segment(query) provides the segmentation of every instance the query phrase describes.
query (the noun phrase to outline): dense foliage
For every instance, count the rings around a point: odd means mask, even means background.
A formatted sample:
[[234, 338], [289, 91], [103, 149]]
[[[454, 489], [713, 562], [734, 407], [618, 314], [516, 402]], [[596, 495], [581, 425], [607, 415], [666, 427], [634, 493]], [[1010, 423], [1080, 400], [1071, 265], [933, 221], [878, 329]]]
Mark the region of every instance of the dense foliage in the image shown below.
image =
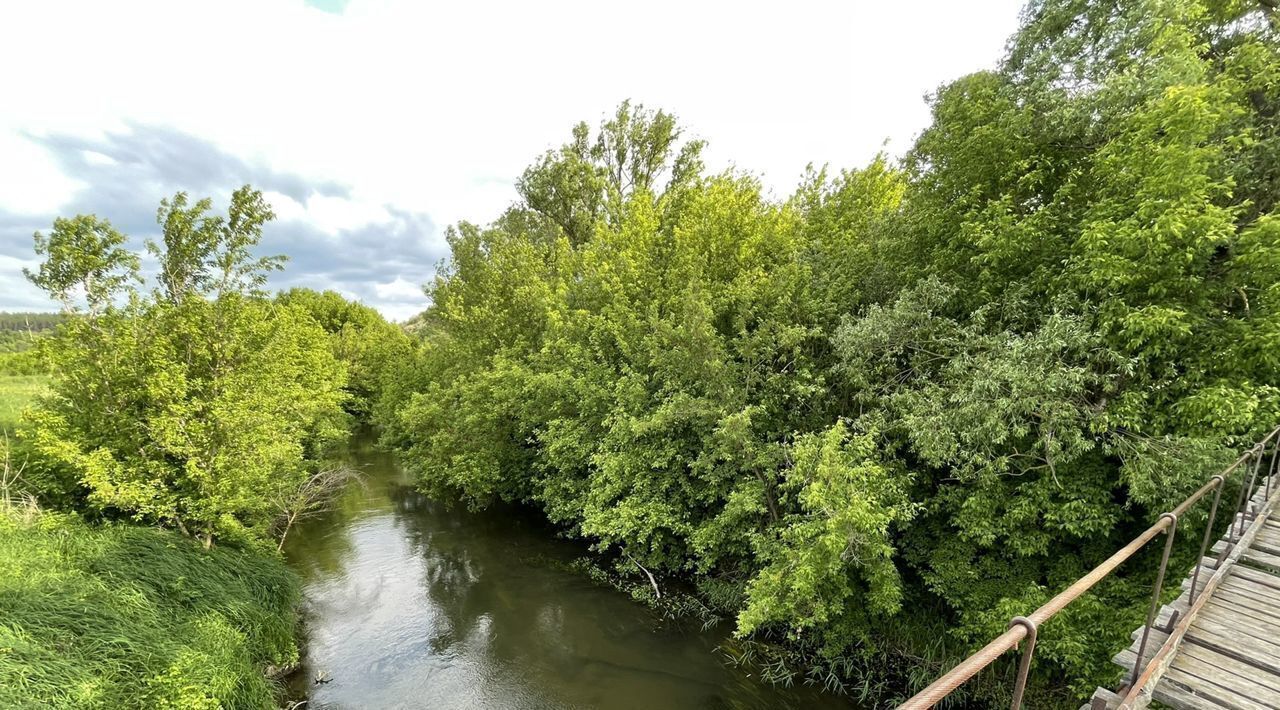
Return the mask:
[[372, 408], [382, 392], [392, 385], [391, 380], [397, 373], [394, 367], [411, 353], [410, 341], [403, 328], [387, 321], [373, 308], [344, 298], [334, 291], [318, 292], [310, 289], [294, 288], [279, 294], [276, 299], [277, 303], [303, 310], [328, 334], [334, 357], [347, 365], [347, 380], [345, 386], [348, 397], [344, 403], [348, 411], [363, 421], [370, 417]]
[[210, 200], [190, 203], [183, 193], [162, 202], [158, 215], [163, 239], [147, 244], [160, 266], [152, 291], [142, 291], [137, 256], [123, 248], [125, 237], [94, 215], [57, 220], [49, 235], [36, 234], [36, 250], [45, 260], [29, 277], [62, 304], [66, 317], [46, 351], [56, 373], [49, 393], [29, 415], [29, 438], [42, 463], [72, 478], [61, 487], [83, 496], [83, 506], [99, 513], [171, 525], [212, 545], [215, 537], [249, 542], [267, 537], [290, 496], [316, 473], [319, 454], [344, 433], [345, 365], [334, 356], [325, 331], [306, 310], [267, 300], [261, 290], [267, 271], [279, 267], [282, 257], [252, 257], [263, 224], [274, 216], [259, 193], [244, 187], [233, 195], [227, 217], [210, 215]]
[[[970, 75], [941, 88], [933, 99], [934, 121], [900, 164], [882, 158], [854, 171], [813, 170], [788, 200], [770, 200], [749, 175], [704, 173], [699, 152], [670, 115], [625, 104], [595, 132], [580, 124], [569, 143], [535, 161], [518, 182], [521, 201], [488, 227], [464, 223], [449, 231], [452, 257], [429, 289], [434, 303], [415, 325], [418, 344], [376, 411], [428, 489], [461, 493], [477, 505], [496, 499], [527, 501], [629, 567], [693, 580], [710, 603], [735, 617], [739, 636], [780, 640], [839, 677], [855, 665], [916, 658], [934, 639], [912, 638], [902, 628], [939, 620], [963, 644], [977, 644], [1060, 588], [1205, 479], [1222, 458], [1280, 420], [1280, 217], [1275, 214], [1280, 176], [1280, 44], [1270, 5], [1238, 0], [1034, 1], [999, 70]], [[1135, 620], [1141, 580], [1120, 578], [1062, 616], [1043, 633], [1039, 656], [1049, 684], [1085, 694], [1116, 673], [1107, 660]]]
[[0, 705], [7, 707], [265, 708], [275, 706], [281, 689], [263, 674], [270, 665], [282, 670], [295, 662], [297, 582], [270, 541], [282, 541], [292, 523], [317, 507], [355, 472], [326, 462], [327, 450], [368, 407], [385, 369], [408, 346], [405, 334], [373, 311], [331, 293], [296, 291], [272, 299], [263, 289], [267, 272], [280, 266], [283, 258], [254, 256], [263, 226], [273, 215], [259, 193], [247, 187], [233, 193], [226, 216], [212, 214], [210, 200], [191, 202], [182, 192], [160, 203], [160, 239], [147, 244], [159, 267], [148, 290], [125, 238], [105, 220], [88, 214], [56, 221], [51, 232], [34, 237], [41, 266], [26, 275], [63, 306], [60, 315], [8, 314], [0, 319], [0, 333], [14, 333], [14, 356], [39, 356], [41, 376], [0, 376]]

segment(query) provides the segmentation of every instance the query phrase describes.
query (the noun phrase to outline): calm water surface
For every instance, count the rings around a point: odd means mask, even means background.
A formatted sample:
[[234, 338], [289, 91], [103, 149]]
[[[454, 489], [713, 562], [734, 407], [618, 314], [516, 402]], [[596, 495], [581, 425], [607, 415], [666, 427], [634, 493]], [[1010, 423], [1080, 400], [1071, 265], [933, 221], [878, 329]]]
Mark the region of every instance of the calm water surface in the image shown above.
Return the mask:
[[[353, 446], [352, 462], [365, 472], [364, 485], [352, 485], [333, 511], [307, 521], [291, 532], [285, 551], [304, 581], [306, 635], [303, 667], [295, 677], [295, 691], [310, 695], [309, 708], [761, 708], [850, 708], [846, 701], [805, 688], [772, 689], [744, 671], [725, 666], [714, 649], [727, 630], [703, 632], [664, 622], [620, 592], [596, 585], [561, 566], [584, 552], [577, 543], [555, 539], [551, 530], [521, 511], [501, 510], [473, 513], [458, 506], [444, 506], [418, 495], [392, 457], [363, 442]], [[332, 681], [317, 686], [312, 680], [319, 671]]]

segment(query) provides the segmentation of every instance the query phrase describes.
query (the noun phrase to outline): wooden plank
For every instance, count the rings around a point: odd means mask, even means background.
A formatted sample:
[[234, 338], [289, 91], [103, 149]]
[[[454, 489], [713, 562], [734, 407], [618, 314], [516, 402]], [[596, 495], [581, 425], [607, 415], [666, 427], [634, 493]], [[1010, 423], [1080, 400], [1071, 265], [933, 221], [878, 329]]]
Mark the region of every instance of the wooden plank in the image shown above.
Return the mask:
[[[1140, 640], [1135, 640], [1129, 647], [1119, 652], [1112, 658], [1112, 662], [1124, 669], [1129, 673], [1132, 673], [1134, 661], [1137, 656], [1137, 650]], [[1155, 642], [1155, 634], [1163, 632], [1152, 631], [1152, 640], [1148, 641], [1148, 646], [1144, 653], [1144, 658], [1147, 663], [1162, 646], [1162, 642]]]
[[1256, 605], [1251, 606], [1246, 602], [1237, 597], [1229, 598], [1220, 593], [1209, 601], [1217, 607], [1226, 609], [1254, 623], [1261, 625], [1273, 626], [1280, 625], [1280, 617], [1268, 610], [1261, 609]]
[[1259, 534], [1258, 539], [1266, 540], [1269, 544], [1274, 545], [1280, 542], [1280, 527], [1272, 527], [1264, 524], [1263, 529]]
[[1273, 555], [1280, 555], [1280, 530], [1263, 527], [1263, 529], [1255, 540], [1253, 546], [1255, 548]]
[[1255, 582], [1243, 576], [1231, 575], [1224, 580], [1220, 587], [1227, 589], [1271, 603], [1280, 603], [1280, 589]]
[[1233, 576], [1222, 583], [1217, 591], [1228, 591], [1232, 593], [1258, 600], [1273, 606], [1280, 606], [1280, 589], [1255, 582], [1245, 577]]
[[1095, 691], [1089, 702], [1084, 705], [1080, 710], [1095, 710], [1095, 708], [1104, 708], [1107, 710], [1113, 710], [1119, 704], [1122, 699], [1119, 695], [1105, 688], [1099, 687]]
[[[1185, 613], [1189, 607], [1188, 593], [1184, 591], [1177, 599], [1161, 607], [1153, 623], [1153, 630], [1162, 631], [1169, 629], [1171, 624], [1178, 621], [1172, 617], [1176, 610], [1179, 619]], [[1139, 639], [1144, 626], [1140, 626], [1131, 633], [1131, 639]]]
[[[1280, 558], [1280, 542], [1261, 542], [1256, 537], [1246, 554], [1251, 553], [1261, 553], [1274, 557]], [[1223, 552], [1231, 547], [1227, 540], [1223, 539], [1218, 541], [1210, 548], [1209, 552], [1215, 559], [1223, 554]], [[1259, 533], [1258, 538], [1263, 537]], [[1271, 560], [1272, 563], [1278, 560]]]
[[[1274, 556], [1280, 556], [1280, 539], [1276, 539], [1262, 531], [1255, 539], [1251, 547], [1252, 550], [1268, 554]], [[1280, 538], [1279, 533], [1276, 538]]]
[[1249, 617], [1243, 617], [1239, 614], [1214, 603], [1214, 599], [1210, 599], [1196, 620], [1219, 625], [1237, 636], [1242, 644], [1247, 642], [1252, 643], [1251, 638], [1274, 645], [1276, 662], [1280, 665], [1280, 626], [1265, 623]]
[[[1197, 582], [1197, 590], [1203, 589], [1207, 581], [1213, 574], [1216, 570], [1216, 560], [1212, 560], [1213, 564], [1204, 563], [1200, 567], [1200, 573]], [[1181, 586], [1183, 590], [1189, 590], [1193, 574], [1189, 572], [1187, 576], [1182, 582]], [[1205, 561], [1211, 561], [1206, 556]]]
[[1252, 582], [1280, 590], [1280, 577], [1275, 576], [1262, 571], [1247, 567], [1236, 567], [1229, 571], [1230, 576], [1240, 578]]
[[1231, 689], [1223, 687], [1211, 680], [1188, 673], [1180, 668], [1169, 667], [1158, 685], [1171, 684], [1178, 686], [1191, 695], [1206, 699], [1220, 707], [1236, 710], [1261, 710], [1268, 707], [1248, 697], [1242, 696]]
[[1213, 609], [1212, 617], [1225, 625], [1247, 627], [1255, 631], [1263, 631], [1272, 634], [1271, 638], [1280, 639], [1280, 618], [1264, 609], [1260, 609], [1255, 606], [1248, 606], [1238, 598], [1225, 598], [1216, 593], [1206, 606]]
[[1253, 666], [1207, 648], [1194, 644], [1187, 644], [1180, 648], [1179, 658], [1185, 656], [1202, 660], [1246, 680], [1250, 680], [1280, 694], [1280, 675], [1275, 675], [1263, 672]]
[[1262, 600], [1255, 596], [1220, 588], [1210, 601], [1213, 603], [1238, 609], [1245, 612], [1249, 615], [1271, 623], [1280, 624], [1280, 606], [1270, 602]]
[[1220, 653], [1257, 667], [1267, 672], [1280, 674], [1280, 646], [1268, 641], [1252, 638], [1244, 638], [1238, 630], [1223, 626], [1216, 622], [1197, 618], [1188, 632], [1186, 640], [1209, 648]]
[[1244, 553], [1243, 559], [1252, 565], [1263, 569], [1269, 572], [1280, 572], [1280, 556], [1260, 550], [1255, 547], [1252, 547]]
[[1191, 678], [1199, 679], [1200, 683], [1196, 686], [1197, 690], [1204, 688], [1209, 692], [1203, 694], [1223, 699], [1227, 699], [1245, 704], [1253, 703], [1263, 707], [1280, 708], [1280, 693], [1192, 655], [1180, 653], [1171, 666], [1170, 671], [1181, 671]]
[[[1224, 537], [1229, 537], [1233, 538], [1240, 533], [1240, 523], [1241, 517], [1239, 513], [1233, 515], [1232, 523]], [[1280, 531], [1280, 524], [1273, 520], [1269, 519], [1263, 522], [1264, 528]], [[1245, 529], [1257, 518], [1257, 510], [1252, 510], [1245, 516]]]
[[1162, 682], [1156, 685], [1153, 695], [1154, 699], [1169, 707], [1181, 710], [1223, 710], [1226, 706], [1214, 702], [1210, 699], [1202, 697], [1188, 691], [1176, 683], [1170, 682]]

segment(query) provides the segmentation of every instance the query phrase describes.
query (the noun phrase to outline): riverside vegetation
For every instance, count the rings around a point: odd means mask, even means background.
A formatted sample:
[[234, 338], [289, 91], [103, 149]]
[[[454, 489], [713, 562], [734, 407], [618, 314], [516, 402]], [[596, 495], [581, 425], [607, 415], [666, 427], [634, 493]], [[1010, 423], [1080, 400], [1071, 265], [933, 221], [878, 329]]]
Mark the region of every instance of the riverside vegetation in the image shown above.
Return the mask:
[[[1032, 0], [1000, 66], [942, 86], [932, 98], [933, 121], [901, 161], [881, 157], [856, 170], [810, 169], [792, 195], [773, 197], [744, 172], [707, 173], [701, 151], [670, 114], [625, 103], [595, 131], [583, 124], [518, 178], [519, 202], [487, 226], [462, 222], [447, 232], [452, 254], [428, 288], [433, 305], [401, 330], [329, 293], [264, 294], [265, 275], [281, 263], [252, 255], [270, 210], [250, 188], [237, 192], [225, 218], [179, 194], [160, 207], [159, 275], [146, 291], [122, 236], [94, 216], [61, 220], [35, 243], [45, 261], [31, 279], [64, 303], [64, 318], [39, 350], [54, 376], [21, 423], [9, 460], [23, 463], [0, 537], [12, 573], [0, 578], [0, 604], [20, 610], [0, 623], [0, 687], [48, 705], [264, 705], [271, 690], [255, 668], [290, 663], [296, 652], [283, 633], [296, 591], [275, 552], [289, 522], [315, 505], [333, 472], [325, 455], [354, 417], [369, 417], [433, 496], [481, 505], [500, 500], [525, 503], [595, 549], [601, 577], [633, 585], [636, 595], [733, 624], [729, 654], [779, 682], [812, 681], [883, 704], [905, 696], [1086, 571], [1280, 419], [1280, 16], [1261, 0]], [[1152, 566], [1140, 559], [1044, 626], [1037, 646], [1036, 707], [1066, 706], [1119, 676], [1108, 660], [1140, 618]], [[114, 614], [84, 614], [34, 596], [25, 570], [38, 569], [71, 599], [87, 596]], [[985, 707], [1005, 700], [1000, 666], [965, 687], [954, 703]], [[162, 557], [146, 571], [120, 561], [137, 555]], [[226, 580], [227, 567], [254, 569], [253, 579]], [[148, 640], [156, 628], [182, 629], [160, 644]]]
[[[640, 591], [692, 587], [695, 600], [732, 623], [741, 642], [776, 681], [812, 680], [886, 702], [911, 692], [1088, 570], [1280, 420], [1280, 123], [1280, 48], [1275, 7], [1255, 0], [1033, 1], [1000, 67], [943, 85], [932, 98], [933, 121], [901, 162], [882, 158], [853, 170], [812, 169], [789, 197], [771, 198], [749, 173], [704, 171], [701, 140], [690, 139], [670, 114], [625, 103], [595, 131], [579, 124], [568, 143], [536, 160], [517, 182], [520, 201], [488, 226], [464, 223], [448, 231], [451, 258], [429, 287], [433, 304], [414, 324], [416, 351], [375, 410], [388, 442], [399, 446], [426, 490], [483, 505], [494, 500], [525, 501], [595, 549]], [[1043, 628], [1037, 650], [1036, 706], [1068, 705], [1119, 678], [1109, 659], [1139, 622], [1154, 565], [1139, 560]], [[966, 687], [956, 703], [996, 704], [1006, 689], [1000, 668]]]
[[295, 290], [271, 298], [262, 288], [268, 271], [282, 267], [283, 258], [252, 256], [271, 212], [259, 193], [247, 187], [234, 193], [226, 216], [213, 215], [210, 200], [191, 201], [182, 192], [162, 202], [158, 215], [162, 239], [147, 246], [160, 265], [149, 289], [138, 271], [138, 258], [108, 221], [87, 215], [57, 220], [49, 233], [34, 238], [42, 264], [27, 276], [63, 305], [57, 319], [9, 315], [3, 324], [23, 323], [20, 337], [6, 338], [5, 376], [0, 377], [0, 466], [0, 705], [7, 707], [251, 708], [275, 706], [281, 689], [264, 671], [294, 665], [298, 582], [277, 551], [291, 524], [324, 504], [326, 493], [350, 474], [327, 461], [329, 451], [365, 413], [381, 367], [408, 338], [374, 311], [330, 293]]

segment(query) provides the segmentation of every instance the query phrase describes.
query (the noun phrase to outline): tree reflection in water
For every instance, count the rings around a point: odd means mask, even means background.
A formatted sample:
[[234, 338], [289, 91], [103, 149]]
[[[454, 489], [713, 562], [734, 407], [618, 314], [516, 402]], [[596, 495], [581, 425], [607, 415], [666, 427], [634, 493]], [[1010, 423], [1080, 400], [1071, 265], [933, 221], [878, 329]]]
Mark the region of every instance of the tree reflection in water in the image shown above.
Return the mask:
[[[301, 524], [286, 547], [289, 561], [305, 579], [306, 651], [296, 690], [311, 694], [311, 708], [655, 708], [733, 708], [848, 707], [846, 701], [804, 688], [787, 690], [764, 686], [740, 670], [723, 667], [713, 649], [723, 636], [667, 625], [628, 597], [564, 570], [563, 565], [584, 552], [582, 546], [555, 538], [555, 531], [521, 509], [507, 506], [476, 512], [423, 498], [391, 458], [363, 441], [352, 447], [351, 460], [366, 472], [365, 482], [346, 491], [334, 510]], [[308, 687], [304, 684], [320, 670], [334, 678], [330, 684]]]

